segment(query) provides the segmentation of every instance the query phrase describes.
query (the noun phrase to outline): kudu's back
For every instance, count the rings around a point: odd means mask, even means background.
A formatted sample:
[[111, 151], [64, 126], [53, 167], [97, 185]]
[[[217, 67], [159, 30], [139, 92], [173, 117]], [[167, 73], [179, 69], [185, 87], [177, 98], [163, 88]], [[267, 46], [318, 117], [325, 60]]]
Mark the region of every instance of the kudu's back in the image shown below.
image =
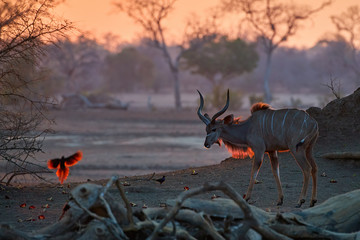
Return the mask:
[[318, 133], [318, 126], [316, 121], [309, 114], [302, 110], [294, 109], [282, 109], [276, 110], [272, 109], [267, 105], [260, 107], [254, 105], [252, 109], [252, 126], [250, 131], [252, 131], [263, 140], [267, 151], [286, 150], [290, 149], [296, 151], [296, 148], [308, 142], [317, 137]]

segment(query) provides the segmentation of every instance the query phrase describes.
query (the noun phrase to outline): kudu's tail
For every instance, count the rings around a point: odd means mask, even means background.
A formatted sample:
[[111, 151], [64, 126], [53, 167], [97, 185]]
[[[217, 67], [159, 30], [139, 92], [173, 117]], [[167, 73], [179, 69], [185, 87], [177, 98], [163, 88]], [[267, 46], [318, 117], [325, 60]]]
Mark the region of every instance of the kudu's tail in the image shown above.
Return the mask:
[[312, 131], [306, 136], [302, 139], [301, 139], [299, 143], [296, 144], [296, 151], [298, 151], [298, 148], [303, 145], [304, 145], [305, 141], [306, 143], [307, 141], [312, 139], [316, 133], [317, 131], [318, 133], [318, 125], [316, 121], [315, 122], [315, 123]]

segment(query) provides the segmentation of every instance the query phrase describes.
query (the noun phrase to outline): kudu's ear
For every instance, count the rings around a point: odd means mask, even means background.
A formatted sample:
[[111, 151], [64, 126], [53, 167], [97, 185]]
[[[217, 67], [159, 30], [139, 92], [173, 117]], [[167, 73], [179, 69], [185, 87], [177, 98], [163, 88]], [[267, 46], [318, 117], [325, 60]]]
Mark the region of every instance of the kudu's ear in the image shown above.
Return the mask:
[[225, 123], [223, 124], [229, 125], [233, 123], [234, 119], [234, 115], [233, 114], [229, 114], [231, 115], [226, 116], [223, 121]]

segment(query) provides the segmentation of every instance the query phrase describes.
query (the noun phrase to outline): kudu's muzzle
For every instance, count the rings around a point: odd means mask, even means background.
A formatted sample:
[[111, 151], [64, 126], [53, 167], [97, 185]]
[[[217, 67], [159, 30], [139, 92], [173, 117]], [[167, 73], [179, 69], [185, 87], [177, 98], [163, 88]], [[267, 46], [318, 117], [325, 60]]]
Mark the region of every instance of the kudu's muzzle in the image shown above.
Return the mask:
[[204, 147], [209, 149], [211, 146], [210, 144], [205, 141], [204, 146]]
[[213, 133], [211, 134], [212, 133], [208, 134], [207, 135], [204, 142], [204, 147], [206, 148], [210, 148], [212, 146], [214, 142], [214, 138], [216, 138]]

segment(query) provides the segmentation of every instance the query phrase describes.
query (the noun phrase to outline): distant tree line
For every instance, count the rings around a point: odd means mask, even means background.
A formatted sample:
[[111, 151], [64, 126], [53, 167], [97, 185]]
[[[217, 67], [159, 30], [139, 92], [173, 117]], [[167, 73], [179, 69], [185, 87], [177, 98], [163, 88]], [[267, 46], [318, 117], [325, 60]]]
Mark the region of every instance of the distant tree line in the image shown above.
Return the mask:
[[[135, 91], [151, 92], [168, 91], [172, 88], [172, 83], [167, 79], [171, 78], [171, 74], [164, 61], [161, 52], [148, 46], [144, 41], [138, 44], [121, 46], [119, 52], [110, 52], [94, 40], [82, 37], [74, 41], [67, 40], [57, 43], [60, 47], [49, 46], [49, 53], [40, 66], [45, 69], [47, 81], [43, 82], [41, 89], [47, 94], [81, 93], [98, 91], [107, 92], [114, 94]], [[187, 91], [201, 87], [210, 92], [219, 87], [223, 90], [231, 86], [246, 92], [254, 92], [261, 93], [263, 88], [262, 81], [263, 72], [266, 67], [266, 59], [255, 42], [249, 42], [239, 39], [229, 39], [225, 37], [217, 37], [196, 48], [190, 47], [184, 52], [180, 62], [180, 75], [183, 87]], [[278, 92], [287, 92], [294, 93], [299, 92], [324, 93], [329, 91], [321, 85], [328, 82], [331, 76], [342, 80], [343, 90], [348, 92], [354, 89], [359, 83], [358, 75], [347, 61], [351, 62], [352, 54], [352, 46], [343, 38], [337, 35], [320, 40], [314, 47], [307, 49], [299, 49], [284, 47], [279, 47], [273, 55], [272, 66], [272, 73], [270, 78], [272, 89]], [[170, 51], [177, 48], [169, 46]], [[354, 56], [359, 57], [357, 52]], [[192, 85], [191, 89], [187, 86]]]
[[[356, 19], [360, 12], [358, 7], [354, 6], [338, 16], [332, 16], [332, 20], [338, 32], [326, 36], [310, 49], [295, 49], [281, 46], [301, 28], [300, 22], [307, 19], [330, 4], [332, 1], [325, 1], [316, 8], [312, 9], [306, 6], [284, 5], [274, 0], [270, 1], [220, 1], [222, 5], [220, 13], [245, 11], [247, 15], [243, 21], [256, 29], [253, 40], [249, 38], [230, 37], [227, 33], [219, 30], [220, 12], [213, 12], [202, 22], [196, 15], [188, 21], [186, 30], [181, 41], [172, 45], [167, 43], [164, 31], [163, 20], [170, 15], [177, 1], [136, 1], [120, 1], [115, 6], [126, 13], [145, 29], [142, 40], [131, 45], [120, 45], [117, 52], [109, 52], [100, 44], [84, 35], [73, 41], [66, 40], [58, 44], [59, 48], [53, 48], [43, 66], [48, 67], [55, 76], [50, 79], [59, 83], [46, 85], [50, 88], [54, 85], [63, 85], [55, 88], [59, 93], [66, 91], [74, 92], [99, 91], [117, 93], [132, 91], [168, 91], [175, 86], [175, 101], [180, 101], [179, 91], [190, 90], [188, 86], [200, 86], [215, 95], [220, 91], [232, 86], [244, 92], [264, 92], [264, 100], [271, 101], [271, 91], [294, 92], [327, 92], [322, 84], [327, 83], [330, 78], [335, 78], [342, 82], [343, 91], [348, 92], [359, 85], [359, 43], [358, 29], [360, 24]], [[259, 11], [252, 11], [257, 6], [261, 7]], [[139, 18], [144, 15], [148, 18]], [[181, 107], [178, 102], [176, 107]]]
[[[340, 80], [343, 91], [349, 92], [359, 85], [359, 40], [358, 29], [360, 24], [356, 20], [359, 15], [359, 7], [354, 6], [337, 16], [331, 16], [337, 31], [333, 34], [329, 34], [310, 49], [298, 49], [285, 47], [280, 44], [294, 34], [300, 25], [293, 26], [283, 25], [291, 28], [289, 33], [283, 31], [287, 28], [274, 25], [270, 30], [265, 27], [267, 21], [255, 22], [261, 15], [255, 16], [251, 8], [256, 5], [246, 5], [246, 1], [222, 1], [222, 13], [227, 12], [232, 5], [236, 6], [232, 10], [248, 12], [247, 20], [256, 27], [256, 23], [260, 24], [257, 29], [265, 34], [272, 33], [276, 35], [256, 35], [255, 39], [233, 36], [219, 30], [219, 12], [211, 13], [205, 21], [200, 21], [196, 16], [189, 21], [180, 45], [167, 43], [163, 31], [162, 21], [156, 25], [155, 11], [163, 12], [162, 17], [167, 17], [175, 6], [176, 1], [147, 1], [145, 6], [152, 10], [149, 21], [155, 21], [152, 25], [147, 26], [148, 31], [138, 43], [118, 45], [117, 51], [110, 51], [103, 45], [86, 33], [75, 39], [63, 38], [45, 46], [44, 51], [48, 54], [39, 56], [40, 64], [34, 65], [27, 61], [17, 61], [12, 63], [22, 78], [39, 79], [33, 86], [41, 94], [45, 96], [99, 92], [115, 94], [132, 91], [170, 91], [174, 86], [173, 78], [175, 74], [181, 91], [193, 91], [200, 86], [205, 91], [221, 98], [220, 92], [229, 87], [248, 93], [253, 92], [260, 93], [264, 91], [264, 72], [269, 71], [269, 51], [263, 50], [272, 45], [271, 56], [271, 73], [265, 78], [273, 92], [325, 92], [329, 90], [322, 86], [331, 78]], [[274, 18], [285, 22], [285, 16], [276, 14], [276, 9], [287, 8], [295, 17], [293, 25], [331, 3], [327, 0], [316, 9], [305, 8], [307, 15], [297, 15], [294, 6], [277, 5], [270, 0], [267, 4], [272, 4]], [[128, 5], [116, 5], [124, 11], [137, 7], [141, 13], [142, 1], [137, 1], [138, 5], [131, 5], [131, 1], [127, 1]], [[160, 4], [165, 4], [166, 8], [162, 8]], [[264, 14], [261, 9], [257, 14]], [[255, 4], [262, 4], [260, 0]], [[30, 51], [28, 56], [33, 56]]]

